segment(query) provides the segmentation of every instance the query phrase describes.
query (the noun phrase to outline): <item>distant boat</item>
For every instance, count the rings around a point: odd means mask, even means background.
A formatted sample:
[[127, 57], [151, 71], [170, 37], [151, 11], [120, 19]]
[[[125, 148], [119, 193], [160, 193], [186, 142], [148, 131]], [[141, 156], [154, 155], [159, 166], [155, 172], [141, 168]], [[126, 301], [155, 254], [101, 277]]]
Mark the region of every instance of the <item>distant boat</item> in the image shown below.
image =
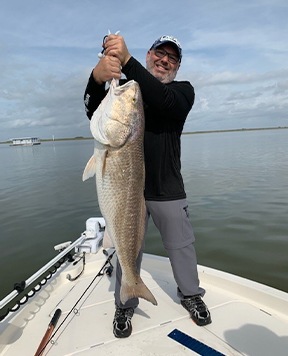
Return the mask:
[[41, 143], [38, 137], [24, 137], [20, 138], [13, 138], [11, 139], [12, 143], [11, 146], [28, 146], [37, 145], [41, 144]]

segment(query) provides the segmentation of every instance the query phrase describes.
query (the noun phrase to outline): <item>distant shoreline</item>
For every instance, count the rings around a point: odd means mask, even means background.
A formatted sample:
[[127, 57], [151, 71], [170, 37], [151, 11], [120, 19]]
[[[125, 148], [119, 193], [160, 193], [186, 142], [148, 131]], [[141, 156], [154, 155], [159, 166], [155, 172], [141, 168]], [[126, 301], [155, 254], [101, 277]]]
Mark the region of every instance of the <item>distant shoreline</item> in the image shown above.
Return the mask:
[[280, 127], [276, 127], [258, 128], [248, 128], [234, 129], [216, 130], [198, 131], [188, 132], [184, 132], [181, 134], [196, 134], [211, 133], [236, 132], [252, 131], [269, 130], [275, 130], [284, 129], [288, 129], [286, 126], [282, 127], [278, 126]]
[[[285, 127], [277, 127], [257, 128], [251, 128], [231, 129], [215, 130], [197, 131], [189, 132], [185, 132], [181, 133], [184, 135], [191, 134], [199, 134], [216, 133], [237, 132], [255, 131], [266, 130], [271, 130], [288, 129], [288, 127], [284, 126]], [[81, 140], [90, 140], [94, 138], [92, 137], [88, 137], [78, 136], [76, 137], [64, 138], [60, 138], [50, 139], [48, 138], [40, 139], [40, 142], [62, 141]], [[2, 141], [4, 142], [0, 142], [0, 144], [11, 144], [11, 141]]]

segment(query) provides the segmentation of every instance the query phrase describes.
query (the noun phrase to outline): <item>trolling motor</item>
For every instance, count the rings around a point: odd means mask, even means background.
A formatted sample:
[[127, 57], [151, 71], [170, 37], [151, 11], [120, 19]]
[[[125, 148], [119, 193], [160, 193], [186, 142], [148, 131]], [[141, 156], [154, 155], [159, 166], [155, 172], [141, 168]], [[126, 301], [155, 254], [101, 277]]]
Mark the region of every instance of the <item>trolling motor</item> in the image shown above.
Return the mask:
[[[66, 278], [70, 281], [74, 281], [80, 277], [83, 273], [85, 268], [86, 260], [86, 254], [96, 254], [100, 249], [102, 247], [105, 227], [105, 219], [101, 217], [97, 218], [93, 217], [86, 220], [86, 230], [81, 234], [82, 239], [81, 243], [75, 246], [75, 256], [73, 266], [77, 265], [82, 260], [81, 270], [77, 269], [74, 271], [78, 270], [78, 273], [75, 275], [67, 274]], [[108, 273], [106, 270], [106, 274], [111, 275], [113, 269], [112, 267], [111, 273], [109, 267], [106, 269], [110, 271]], [[65, 243], [64, 243], [60, 245], [65, 245]]]
[[96, 218], [97, 217], [93, 217], [86, 220], [86, 228], [85, 232], [82, 233], [83, 239], [84, 237], [83, 242], [75, 247], [75, 252], [78, 253], [84, 252], [89, 253], [97, 253], [100, 249], [102, 247], [105, 228], [106, 224], [104, 218], [100, 217]]

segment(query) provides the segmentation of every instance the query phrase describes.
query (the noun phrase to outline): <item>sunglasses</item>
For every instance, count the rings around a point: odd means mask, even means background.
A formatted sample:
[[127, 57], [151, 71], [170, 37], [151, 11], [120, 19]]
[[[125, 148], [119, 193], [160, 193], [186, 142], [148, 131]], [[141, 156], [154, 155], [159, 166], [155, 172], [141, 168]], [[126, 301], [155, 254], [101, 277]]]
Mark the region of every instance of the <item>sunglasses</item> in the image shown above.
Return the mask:
[[154, 49], [154, 52], [157, 57], [161, 59], [162, 57], [163, 59], [166, 55], [168, 56], [168, 60], [171, 64], [175, 64], [179, 62], [179, 57], [176, 55], [172, 54], [168, 52], [163, 49]]

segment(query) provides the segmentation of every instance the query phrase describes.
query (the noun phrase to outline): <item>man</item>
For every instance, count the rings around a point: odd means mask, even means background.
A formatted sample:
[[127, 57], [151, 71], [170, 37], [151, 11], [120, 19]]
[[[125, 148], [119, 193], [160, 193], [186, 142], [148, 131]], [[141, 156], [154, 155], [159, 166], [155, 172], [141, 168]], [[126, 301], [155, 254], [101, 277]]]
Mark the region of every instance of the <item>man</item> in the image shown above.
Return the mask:
[[[143, 97], [145, 116], [145, 126], [144, 145], [146, 177], [144, 194], [147, 208], [147, 216], [152, 218], [161, 235], [164, 246], [168, 254], [177, 286], [178, 295], [184, 308], [188, 310], [194, 322], [201, 326], [211, 323], [211, 318], [209, 310], [201, 298], [206, 291], [199, 287], [196, 253], [194, 247], [195, 239], [189, 217], [185, 190], [181, 174], [180, 147], [180, 138], [186, 118], [194, 103], [194, 89], [188, 81], [174, 81], [182, 59], [182, 49], [177, 39], [170, 36], [162, 36], [154, 42], [146, 56], [146, 69], [134, 58], [130, 54], [122, 36], [116, 35], [109, 35], [104, 44], [104, 55], [93, 70], [86, 88], [84, 99], [87, 115], [89, 119], [106, 94], [105, 83], [113, 78], [121, 79], [121, 70], [126, 76], [127, 80], [133, 79], [139, 83]], [[120, 300], [121, 268], [117, 262], [115, 294], [116, 309], [113, 324], [113, 331], [115, 336], [120, 338], [130, 336], [132, 329], [131, 319], [138, 304], [138, 298], [129, 299], [124, 306]], [[142, 256], [142, 250], [138, 256], [137, 265], [140, 270]]]

